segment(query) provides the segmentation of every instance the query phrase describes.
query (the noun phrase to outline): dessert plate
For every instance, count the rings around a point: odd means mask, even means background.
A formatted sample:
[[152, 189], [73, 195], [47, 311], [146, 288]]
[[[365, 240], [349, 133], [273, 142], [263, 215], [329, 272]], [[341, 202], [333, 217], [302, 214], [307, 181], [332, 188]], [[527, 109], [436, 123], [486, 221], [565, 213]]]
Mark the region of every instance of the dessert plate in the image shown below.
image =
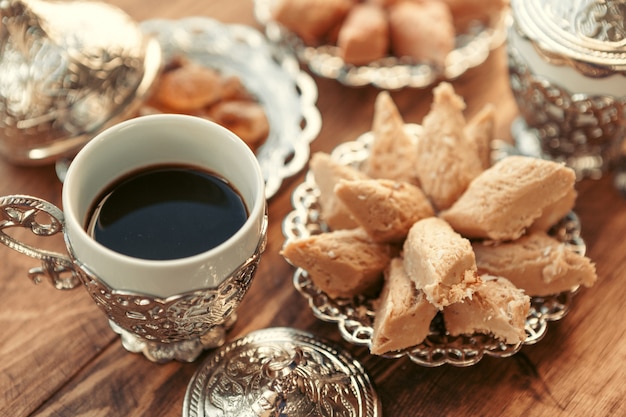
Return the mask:
[[321, 128], [321, 117], [316, 105], [318, 94], [317, 87], [309, 75], [300, 70], [298, 61], [292, 54], [269, 43], [260, 32], [251, 27], [238, 24], [225, 24], [209, 18], [199, 17], [190, 17], [179, 20], [158, 19], [145, 21], [140, 24], [142, 30], [154, 36], [161, 46], [165, 64], [176, 56], [184, 56], [198, 63], [218, 70], [225, 75], [234, 75], [240, 78], [245, 87], [263, 106], [270, 125], [270, 130], [267, 140], [256, 152], [266, 183], [266, 195], [269, 199], [278, 191], [284, 180], [300, 171], [307, 163], [310, 153], [310, 144], [317, 136]]
[[[458, 366], [468, 366], [476, 364], [486, 355], [496, 357], [508, 357], [519, 351], [523, 345], [530, 345], [539, 342], [546, 334], [549, 322], [560, 320], [568, 313], [572, 298], [578, 288], [548, 297], [533, 297], [525, 326], [527, 337], [525, 342], [511, 345], [505, 344], [489, 335], [481, 334], [454, 336], [447, 334], [440, 313], [431, 323], [430, 333], [424, 342], [416, 346], [383, 356], [393, 358], [408, 356], [413, 362], [426, 367], [434, 367], [446, 364]], [[294, 287], [306, 298], [315, 316], [323, 321], [336, 323], [343, 338], [351, 344], [370, 347], [373, 330], [374, 311], [373, 300], [365, 297], [359, 297], [352, 299], [332, 299], [314, 285], [305, 270], [297, 268], [293, 276]], [[319, 191], [312, 174], [309, 170], [303, 183], [296, 187], [292, 195], [293, 210], [283, 220], [283, 234], [287, 240], [318, 234], [329, 230], [320, 215]], [[333, 150], [331, 157], [343, 164], [357, 167], [367, 158], [373, 137], [372, 132], [367, 132], [354, 141], [342, 143]], [[580, 234], [580, 223], [575, 213], [570, 213], [550, 230], [551, 235], [566, 243], [574, 250], [581, 254], [585, 254], [586, 248]], [[405, 127], [407, 132], [417, 137], [421, 131], [421, 126], [408, 123]]]
[[438, 69], [426, 63], [412, 62], [402, 58], [388, 57], [363, 66], [347, 65], [340, 56], [337, 46], [325, 45], [314, 47], [305, 45], [301, 38], [286, 29], [271, 18], [271, 8], [274, 0], [255, 0], [255, 17], [264, 27], [268, 39], [295, 54], [301, 62], [315, 74], [325, 78], [334, 79], [345, 85], [354, 87], [368, 85], [390, 90], [400, 89], [405, 87], [426, 88], [442, 80], [453, 80], [464, 74], [467, 70], [481, 64], [488, 58], [490, 51], [501, 45], [506, 37], [506, 23], [509, 14], [507, 8], [488, 25], [479, 25], [472, 27], [468, 33], [458, 34], [456, 38], [455, 49], [448, 54], [444, 68]]

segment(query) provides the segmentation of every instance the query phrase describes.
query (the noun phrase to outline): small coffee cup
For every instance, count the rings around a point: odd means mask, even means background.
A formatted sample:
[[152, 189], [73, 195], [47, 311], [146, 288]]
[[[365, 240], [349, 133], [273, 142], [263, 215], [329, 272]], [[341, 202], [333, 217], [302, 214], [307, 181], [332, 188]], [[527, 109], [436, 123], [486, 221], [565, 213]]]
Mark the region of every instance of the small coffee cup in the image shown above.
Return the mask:
[[[262, 172], [255, 156], [245, 143], [230, 131], [210, 121], [187, 115], [160, 114], [135, 118], [109, 128], [95, 137], [80, 151], [71, 164], [64, 181], [62, 193], [63, 211], [48, 202], [35, 197], [16, 195], [0, 197], [0, 219], [9, 219], [0, 223], [0, 242], [15, 250], [40, 260], [43, 265], [30, 271], [31, 278], [38, 283], [45, 276], [59, 289], [73, 288], [82, 283], [96, 303], [108, 317], [112, 329], [121, 335], [124, 347], [131, 352], [142, 352], [151, 361], [162, 362], [171, 360], [192, 361], [205, 349], [223, 345], [227, 331], [237, 318], [235, 311], [250, 285], [265, 247], [267, 235], [267, 210]], [[105, 191], [121, 181], [162, 167], [180, 167], [214, 177], [239, 196], [246, 213], [241, 225], [216, 246], [195, 254], [174, 259], [146, 259], [118, 252], [97, 241], [87, 229], [94, 207]], [[69, 256], [38, 249], [5, 234], [2, 230], [12, 227], [28, 227], [37, 237], [63, 233]], [[159, 227], [168, 228], [173, 222], [168, 217], [159, 219]]]

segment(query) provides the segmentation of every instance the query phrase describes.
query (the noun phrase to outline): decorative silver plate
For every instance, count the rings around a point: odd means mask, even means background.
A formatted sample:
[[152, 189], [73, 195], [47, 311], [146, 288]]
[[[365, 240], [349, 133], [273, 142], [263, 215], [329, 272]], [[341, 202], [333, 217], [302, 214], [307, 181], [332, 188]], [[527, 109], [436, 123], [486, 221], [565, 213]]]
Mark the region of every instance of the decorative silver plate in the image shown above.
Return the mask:
[[328, 344], [307, 333], [289, 328], [269, 328], [253, 332], [221, 348], [210, 356], [195, 373], [188, 386], [183, 405], [183, 417], [269, 416], [372, 417], [382, 416], [381, 404], [368, 375], [360, 363], [340, 348]]
[[488, 58], [490, 51], [501, 45], [506, 38], [506, 24], [509, 14], [507, 8], [488, 26], [475, 26], [467, 33], [457, 35], [455, 49], [448, 54], [444, 70], [439, 70], [428, 64], [411, 61], [402, 58], [388, 57], [363, 66], [347, 65], [340, 56], [337, 47], [330, 45], [315, 47], [305, 45], [301, 38], [287, 30], [271, 18], [271, 8], [273, 0], [255, 0], [255, 17], [265, 28], [266, 36], [273, 42], [292, 52], [315, 74], [325, 78], [334, 79], [345, 85], [355, 87], [370, 84], [380, 88], [392, 90], [406, 87], [426, 88], [443, 79], [448, 80], [456, 79], [468, 70], [481, 64]]
[[239, 77], [248, 91], [254, 95], [263, 106], [270, 123], [270, 132], [266, 141], [256, 152], [266, 183], [266, 195], [269, 199], [278, 191], [285, 179], [294, 175], [307, 164], [310, 153], [310, 144], [317, 136], [321, 128], [321, 116], [316, 106], [318, 94], [317, 86], [309, 75], [300, 70], [298, 61], [293, 55], [267, 42], [263, 35], [252, 27], [236, 24], [225, 24], [209, 18], [192, 17], [179, 20], [164, 20], [158, 19], [145, 21], [140, 24], [142, 30], [156, 37], [162, 47], [164, 63], [176, 56], [185, 56], [196, 62], [218, 70], [225, 75], [235, 75]]
[[[535, 344], [545, 336], [549, 322], [560, 320], [568, 313], [575, 289], [557, 295], [546, 297], [533, 297], [525, 326], [527, 337], [523, 343], [508, 345], [501, 342], [489, 335], [477, 334], [466, 336], [451, 336], [446, 332], [441, 315], [437, 315], [431, 325], [430, 333], [424, 342], [416, 346], [384, 356], [391, 358], [407, 356], [417, 364], [428, 367], [436, 367], [447, 363], [456, 366], [469, 366], [478, 363], [484, 355], [499, 357], [508, 357], [519, 351], [523, 345]], [[307, 300], [315, 316], [324, 321], [336, 323], [343, 338], [354, 345], [369, 347], [371, 343], [374, 316], [373, 299], [358, 297], [351, 299], [332, 299], [314, 285], [305, 270], [298, 268], [293, 275], [294, 286]], [[287, 240], [318, 234], [329, 230], [320, 215], [319, 190], [314, 180], [313, 174], [309, 170], [304, 181], [294, 191], [292, 197], [293, 210], [283, 220], [283, 234]], [[373, 136], [372, 132], [366, 132], [355, 141], [342, 143], [331, 153], [332, 157], [341, 163], [357, 167], [369, 156], [369, 149]], [[585, 254], [586, 248], [580, 234], [580, 223], [575, 213], [571, 213], [552, 228], [550, 234], [567, 243], [572, 249], [581, 254]], [[421, 126], [408, 124], [404, 126], [407, 131], [417, 137], [421, 131]]]

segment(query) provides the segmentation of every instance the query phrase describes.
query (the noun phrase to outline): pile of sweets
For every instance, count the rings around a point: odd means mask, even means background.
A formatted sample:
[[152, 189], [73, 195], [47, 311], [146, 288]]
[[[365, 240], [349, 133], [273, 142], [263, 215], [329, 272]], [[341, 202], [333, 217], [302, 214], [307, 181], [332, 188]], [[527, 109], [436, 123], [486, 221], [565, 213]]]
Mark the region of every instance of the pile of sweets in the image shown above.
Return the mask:
[[560, 163], [523, 156], [509, 156], [491, 165], [490, 150], [493, 138], [495, 111], [489, 104], [468, 121], [464, 117], [465, 103], [449, 83], [443, 82], [434, 89], [434, 100], [422, 123], [423, 131], [419, 138], [407, 134], [402, 117], [388, 92], [380, 92], [376, 101], [372, 129], [373, 137], [368, 158], [358, 167], [342, 165], [325, 153], [314, 154], [309, 165], [320, 191], [321, 217], [331, 231], [286, 241], [281, 253], [292, 265], [305, 269], [315, 286], [332, 298], [350, 298], [359, 295], [376, 298], [376, 311], [370, 349], [373, 354], [383, 354], [419, 345], [428, 335], [431, 322], [438, 312], [442, 312], [447, 332], [453, 336], [480, 333], [489, 334], [507, 344], [521, 343], [526, 339], [525, 323], [530, 307], [530, 297], [561, 293], [580, 285], [591, 287], [597, 279], [595, 265], [586, 257], [575, 252], [564, 243], [548, 234], [549, 229], [573, 209], [577, 195], [574, 171]]
[[271, 10], [273, 19], [298, 36], [309, 46], [334, 45], [338, 48], [339, 54], [347, 64], [364, 65], [389, 56], [408, 58], [418, 62], [425, 62], [440, 67], [444, 67], [446, 57], [455, 47], [456, 35], [468, 32], [470, 25], [477, 23], [488, 25], [490, 20], [499, 15], [505, 6], [505, 0], [296, 0], [277, 0]]

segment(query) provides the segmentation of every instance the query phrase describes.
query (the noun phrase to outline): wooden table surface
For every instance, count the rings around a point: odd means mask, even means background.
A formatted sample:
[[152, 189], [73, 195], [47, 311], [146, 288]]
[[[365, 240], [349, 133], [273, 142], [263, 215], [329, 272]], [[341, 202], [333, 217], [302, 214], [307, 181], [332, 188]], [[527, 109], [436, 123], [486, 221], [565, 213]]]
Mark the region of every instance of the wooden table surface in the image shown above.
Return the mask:
[[[435, 368], [423, 368], [406, 359], [389, 360], [371, 356], [367, 350], [344, 343], [335, 325], [317, 320], [291, 282], [293, 270], [279, 254], [283, 239], [280, 222], [291, 209], [290, 194], [303, 177], [301, 173], [287, 182], [269, 204], [270, 225], [268, 246], [253, 284], [239, 310], [238, 322], [229, 334], [229, 341], [261, 328], [287, 326], [308, 331], [341, 345], [361, 361], [375, 383], [385, 416], [626, 416], [626, 317], [623, 308], [626, 298], [626, 202], [613, 187], [611, 175], [578, 183], [579, 196], [576, 207], [590, 258], [596, 263], [599, 279], [595, 287], [578, 292], [570, 312], [562, 321], [550, 324], [546, 337], [536, 345], [523, 347], [519, 353], [508, 359], [486, 357], [475, 366], [460, 368], [447, 365]], [[38, 416], [180, 416], [186, 387], [207, 352], [194, 363], [153, 364], [140, 355], [127, 352], [85, 290], [57, 291], [47, 284], [35, 285], [26, 278], [26, 271], [38, 262], [5, 248], [0, 248], [0, 415], [5, 417]], [[311, 151], [331, 151], [339, 142], [351, 140], [371, 128], [373, 105], [378, 90], [371, 88], [346, 88], [333, 81], [315, 78], [319, 91], [318, 105], [323, 118], [323, 127]], [[468, 117], [489, 101], [497, 106], [497, 136], [510, 140], [510, 124], [518, 112], [508, 86], [505, 50], [500, 47], [480, 68], [471, 70], [453, 84], [466, 101]], [[112, 0], [136, 20], [208, 16], [226, 22], [244, 23], [257, 27], [250, 0], [150, 0]], [[61, 205], [61, 186], [52, 167], [17, 167], [0, 160], [0, 195], [31, 194]], [[406, 121], [420, 123], [431, 103], [431, 89], [395, 91], [391, 94]], [[52, 249], [63, 250], [62, 241], [49, 243]]]

